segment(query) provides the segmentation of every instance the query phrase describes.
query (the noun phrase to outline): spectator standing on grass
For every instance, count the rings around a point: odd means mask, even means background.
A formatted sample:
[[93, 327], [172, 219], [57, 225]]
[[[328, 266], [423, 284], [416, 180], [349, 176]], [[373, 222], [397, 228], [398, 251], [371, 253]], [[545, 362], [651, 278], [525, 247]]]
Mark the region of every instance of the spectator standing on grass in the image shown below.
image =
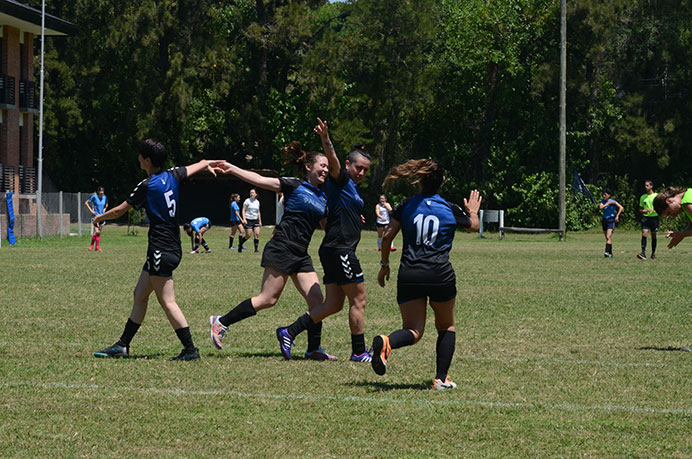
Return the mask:
[[651, 233], [651, 259], [656, 259], [655, 255], [657, 243], [657, 235], [659, 223], [658, 213], [653, 209], [653, 202], [656, 195], [653, 190], [653, 182], [650, 180], [645, 180], [644, 185], [646, 193], [641, 196], [639, 203], [641, 216], [641, 227], [642, 231], [641, 244], [641, 252], [636, 256], [640, 259], [646, 259], [646, 255], [647, 237], [650, 230]]
[[602, 227], [606, 241], [604, 257], [611, 258], [613, 257], [612, 246], [612, 235], [616, 225], [619, 221], [619, 217], [623, 210], [623, 206], [616, 201], [612, 199], [612, 191], [606, 188], [603, 192], [603, 199], [599, 202], [599, 207], [602, 211]]
[[[104, 213], [108, 207], [108, 200], [105, 194], [105, 190], [103, 186], [98, 186], [96, 192], [96, 193], [89, 198], [85, 203], [86, 206], [92, 214], [92, 222], [95, 217]], [[90, 246], [88, 248], [89, 252], [93, 250], [95, 245], [96, 251], [103, 252], [100, 247], [101, 231], [103, 224], [98, 225], [93, 225], [93, 232]]]
[[233, 243], [236, 232], [240, 233], [239, 234], [239, 242], [244, 232], [243, 221], [238, 204], [240, 200], [240, 195], [237, 193], [232, 193], [230, 199], [230, 216], [231, 234], [229, 237], [229, 249], [235, 249]]
[[436, 373], [433, 383], [433, 389], [438, 391], [456, 388], [456, 384], [449, 379], [448, 372], [455, 349], [455, 299], [457, 294], [455, 273], [449, 259], [449, 254], [457, 227], [473, 233], [479, 230], [480, 224], [478, 216], [481, 198], [477, 190], [471, 191], [469, 198], [464, 200], [464, 209], [443, 199], [438, 193], [445, 179], [444, 170], [437, 162], [426, 159], [412, 160], [391, 169], [384, 182], [385, 187], [394, 180], [411, 179], [419, 186], [420, 192], [398, 204], [392, 213], [390, 224], [384, 235], [378, 282], [383, 288], [390, 277], [389, 248], [391, 242], [401, 229], [403, 236], [403, 246], [397, 282], [397, 298], [403, 323], [402, 328], [387, 335], [374, 336], [372, 349], [373, 355], [372, 368], [379, 375], [385, 374], [391, 350], [416, 344], [423, 335], [428, 301], [433, 310], [438, 333], [436, 349]]
[[205, 217], [197, 217], [190, 222], [183, 225], [184, 230], [191, 239], [192, 249], [191, 253], [199, 253], [199, 248], [201, 244], [207, 253], [212, 252], [204, 238], [204, 234], [210, 229], [211, 225], [210, 220]]
[[[360, 240], [363, 217], [364, 202], [359, 193], [358, 186], [364, 179], [370, 165], [370, 156], [362, 145], [355, 146], [342, 167], [329, 136], [327, 123], [318, 118], [318, 124], [314, 130], [320, 136], [326, 156], [329, 162], [329, 177], [327, 185], [327, 204], [329, 211], [325, 233], [319, 252], [320, 258], [324, 271], [324, 281], [326, 292], [326, 302], [314, 308], [301, 316], [291, 325], [277, 329], [277, 336], [284, 358], [290, 359], [293, 341], [299, 333], [319, 323], [325, 318], [340, 311], [348, 297], [352, 352], [350, 360], [356, 362], [370, 362], [372, 356], [365, 347], [364, 328], [364, 320], [366, 301], [366, 293], [362, 268], [355, 252], [357, 244]], [[326, 359], [334, 361], [335, 357], [325, 354]]]
[[[212, 165], [220, 172], [229, 173], [250, 184], [270, 191], [283, 193], [285, 209], [281, 222], [276, 226], [273, 236], [264, 246], [261, 264], [264, 269], [260, 294], [244, 300], [223, 316], [210, 316], [211, 340], [216, 348], [220, 349], [231, 325], [253, 316], [260, 310], [272, 307], [277, 303], [289, 278], [306, 301], [309, 310], [324, 302], [318, 277], [307, 249], [316, 227], [324, 226], [327, 209], [326, 195], [319, 188], [326, 180], [328, 173], [328, 162], [324, 154], [316, 152], [305, 153], [299, 142], [293, 142], [281, 151], [287, 161], [286, 165], [297, 167], [304, 178], [285, 177], [277, 178], [263, 176], [223, 161], [216, 162]], [[309, 328], [307, 358], [321, 360], [324, 353], [320, 348], [321, 322]]]
[[[382, 237], [386, 229], [390, 222], [390, 215], [392, 211], [392, 206], [387, 201], [386, 197], [383, 193], [379, 198], [379, 202], [375, 205], [376, 225], [378, 237], [377, 239], [378, 251], [381, 251]], [[396, 251], [392, 241], [392, 245], [389, 251]]]
[[123, 215], [131, 208], [139, 209], [145, 207], [150, 222], [146, 260], [134, 291], [134, 300], [132, 310], [122, 335], [114, 345], [94, 353], [95, 357], [129, 357], [131, 341], [145, 318], [150, 294], [154, 292], [168, 319], [183, 346], [181, 353], [170, 360], [200, 360], [199, 351], [194, 345], [187, 321], [175, 298], [174, 285], [172, 276], [181, 259], [182, 254], [179, 224], [176, 217], [179, 203], [179, 184], [188, 177], [206, 169], [215, 174], [208, 161], [203, 160], [191, 165], [164, 170], [163, 167], [167, 159], [167, 153], [164, 145], [154, 139], [148, 139], [140, 143], [138, 159], [141, 169], [147, 173], [147, 178], [140, 182], [126, 200], [116, 207], [96, 217], [93, 223], [95, 227], [102, 221], [114, 219]]
[[251, 235], [254, 235], [254, 252], [259, 254], [259, 241], [260, 229], [262, 225], [262, 221], [260, 207], [260, 203], [257, 197], [257, 193], [255, 189], [251, 189], [249, 198], [244, 201], [242, 211], [243, 220], [245, 224], [245, 238], [241, 237], [239, 243], [238, 252], [242, 252], [243, 248], [242, 246], [245, 241], [249, 239]]

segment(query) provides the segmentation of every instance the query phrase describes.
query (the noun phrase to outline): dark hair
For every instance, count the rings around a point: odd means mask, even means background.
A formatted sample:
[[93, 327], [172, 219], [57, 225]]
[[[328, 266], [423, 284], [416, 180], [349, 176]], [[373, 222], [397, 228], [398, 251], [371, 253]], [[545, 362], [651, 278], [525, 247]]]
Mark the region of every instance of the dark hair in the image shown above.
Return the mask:
[[650, 183], [652, 186], [653, 188], [653, 182], [652, 180], [648, 180], [648, 179], [644, 181], [644, 184]]
[[102, 190], [105, 191], [104, 187], [102, 186], [97, 186], [96, 191], [97, 193]]
[[297, 141], [293, 141], [288, 145], [283, 147], [281, 153], [285, 160], [284, 165], [294, 167], [304, 174], [307, 165], [312, 165], [316, 162], [318, 157], [326, 155], [320, 152], [303, 152], [301, 143]]
[[191, 229], [192, 228], [190, 224], [188, 223], [184, 223], [183, 226], [184, 231], [188, 233]]
[[612, 190], [608, 188], [604, 188], [603, 191], [604, 194], [607, 194], [612, 197], [613, 195]]
[[419, 159], [417, 160], [410, 160], [400, 165], [393, 167], [389, 172], [383, 183], [383, 187], [387, 187], [391, 181], [401, 179], [408, 179], [413, 178], [412, 183], [419, 185], [423, 193], [437, 193], [443, 183], [445, 172], [441, 165], [435, 161], [428, 159]]
[[232, 193], [230, 197], [232, 201], [233, 200], [234, 200], [239, 197], [239, 194], [237, 193]]
[[668, 187], [665, 191], [656, 195], [653, 201], [653, 207], [657, 214], [661, 215], [665, 211], [667, 210], [669, 206], [667, 202], [667, 199], [686, 192], [688, 188], [678, 187]]
[[153, 166], [158, 167], [162, 167], [165, 163], [167, 159], [167, 153], [163, 144], [155, 139], [149, 138], [140, 143], [138, 150], [139, 154], [144, 158], [150, 158]]
[[362, 156], [368, 160], [372, 159], [370, 154], [368, 153], [363, 144], [357, 144], [353, 146], [353, 149], [349, 153], [347, 159], [350, 163], [355, 162], [358, 158], [358, 156]]

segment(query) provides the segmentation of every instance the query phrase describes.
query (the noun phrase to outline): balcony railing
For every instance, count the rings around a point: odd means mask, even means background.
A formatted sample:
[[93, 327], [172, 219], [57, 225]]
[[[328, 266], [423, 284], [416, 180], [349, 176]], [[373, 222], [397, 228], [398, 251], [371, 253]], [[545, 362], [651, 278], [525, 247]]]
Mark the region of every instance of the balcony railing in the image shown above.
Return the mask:
[[15, 78], [12, 76], [0, 75], [0, 104], [11, 105], [15, 105]]
[[[35, 194], [37, 185], [36, 172], [36, 168], [21, 166], [12, 166], [0, 164], [0, 192], [18, 192], [21, 194]], [[19, 185], [17, 190], [17, 184]]]
[[20, 108], [24, 109], [35, 110], [38, 108], [36, 104], [36, 87], [35, 82], [31, 81], [24, 80], [20, 80], [19, 85], [19, 104]]

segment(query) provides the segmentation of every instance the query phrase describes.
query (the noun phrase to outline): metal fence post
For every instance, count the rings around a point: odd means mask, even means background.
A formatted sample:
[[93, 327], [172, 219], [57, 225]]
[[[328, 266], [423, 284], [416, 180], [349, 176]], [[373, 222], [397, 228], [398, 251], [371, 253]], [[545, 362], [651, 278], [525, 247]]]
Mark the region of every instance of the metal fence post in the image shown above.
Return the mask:
[[60, 227], [59, 230], [59, 234], [61, 238], [64, 236], [63, 225], [63, 214], [64, 210], [63, 207], [63, 191], [59, 191], [58, 197], [59, 199], [59, 223]]
[[78, 231], [78, 235], [81, 239], [82, 234], [81, 217], [81, 208], [80, 204], [81, 200], [81, 192], [77, 192], [77, 209]]

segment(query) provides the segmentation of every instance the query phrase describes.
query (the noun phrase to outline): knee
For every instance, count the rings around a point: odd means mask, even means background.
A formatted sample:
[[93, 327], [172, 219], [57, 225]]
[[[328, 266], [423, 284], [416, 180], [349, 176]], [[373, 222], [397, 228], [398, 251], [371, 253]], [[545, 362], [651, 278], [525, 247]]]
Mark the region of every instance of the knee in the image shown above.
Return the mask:
[[418, 343], [421, 339], [423, 337], [424, 331], [423, 329], [411, 329], [411, 331], [414, 336], [414, 344]]
[[324, 302], [324, 298], [321, 292], [312, 293], [312, 292], [307, 295], [306, 300], [310, 308], [311, 308], [318, 305], [323, 303]]

